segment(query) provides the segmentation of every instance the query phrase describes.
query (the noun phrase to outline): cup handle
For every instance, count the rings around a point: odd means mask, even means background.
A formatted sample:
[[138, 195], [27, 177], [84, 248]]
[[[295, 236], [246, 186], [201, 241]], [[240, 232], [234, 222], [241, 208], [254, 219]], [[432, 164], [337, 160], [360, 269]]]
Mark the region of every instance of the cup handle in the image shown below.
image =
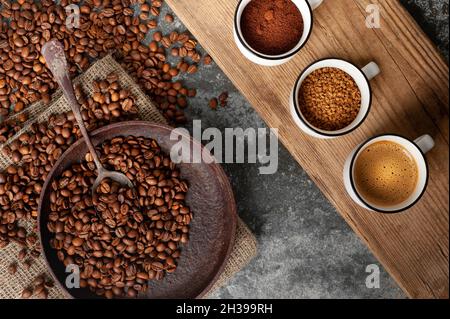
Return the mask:
[[426, 134], [427, 135], [424, 135], [415, 140], [414, 142], [421, 150], [424, 154], [428, 153], [430, 150], [434, 148], [435, 144], [435, 142], [431, 136]]
[[371, 80], [378, 75], [381, 71], [378, 65], [374, 62], [371, 62], [361, 69], [364, 74], [365, 74], [369, 81]]
[[323, 0], [306, 0], [308, 1], [310, 5], [312, 10], [315, 10], [316, 9], [322, 4]]

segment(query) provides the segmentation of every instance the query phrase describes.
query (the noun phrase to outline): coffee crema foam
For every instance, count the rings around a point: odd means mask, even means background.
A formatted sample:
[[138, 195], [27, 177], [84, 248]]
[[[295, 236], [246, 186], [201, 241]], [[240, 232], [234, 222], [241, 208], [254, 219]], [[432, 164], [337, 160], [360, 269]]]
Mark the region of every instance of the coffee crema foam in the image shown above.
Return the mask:
[[372, 144], [366, 147], [360, 154], [356, 160], [354, 168], [354, 177], [356, 189], [363, 198], [370, 204], [383, 207], [398, 205], [406, 201], [415, 191], [418, 181], [418, 167], [416, 162], [412, 155], [402, 146], [394, 142], [386, 141], [380, 141]]

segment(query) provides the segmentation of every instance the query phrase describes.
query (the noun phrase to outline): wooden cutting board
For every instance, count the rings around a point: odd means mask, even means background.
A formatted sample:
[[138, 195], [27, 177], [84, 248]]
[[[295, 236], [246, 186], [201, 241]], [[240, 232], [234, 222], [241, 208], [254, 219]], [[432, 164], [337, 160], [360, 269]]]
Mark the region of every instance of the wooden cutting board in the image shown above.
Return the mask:
[[[170, 6], [259, 113], [270, 127], [278, 128], [281, 141], [334, 205], [342, 216], [368, 246], [409, 297], [418, 298], [449, 298], [449, 118], [449, 69], [438, 51], [397, 0], [327, 0], [315, 11], [315, 23], [311, 39], [301, 52], [291, 61], [283, 66], [271, 68], [258, 66], [245, 59], [238, 50], [232, 36], [233, 16], [238, 0], [167, 0]], [[370, 212], [360, 208], [350, 200], [343, 186], [342, 170], [346, 157], [356, 145], [374, 135], [388, 132], [400, 134], [412, 139], [426, 133], [434, 136], [437, 145], [427, 156], [430, 168], [430, 181], [426, 194], [415, 207], [401, 214], [387, 215]], [[348, 59], [362, 67], [370, 61], [377, 61], [383, 73], [371, 83], [374, 93], [374, 100], [372, 110], [366, 122], [350, 135], [329, 141], [324, 141], [311, 138], [301, 132], [290, 118], [288, 98], [295, 81], [302, 70], [313, 61], [326, 57], [336, 57]], [[369, 29], [365, 27], [366, 5], [377, 3], [381, 9], [381, 29]]]

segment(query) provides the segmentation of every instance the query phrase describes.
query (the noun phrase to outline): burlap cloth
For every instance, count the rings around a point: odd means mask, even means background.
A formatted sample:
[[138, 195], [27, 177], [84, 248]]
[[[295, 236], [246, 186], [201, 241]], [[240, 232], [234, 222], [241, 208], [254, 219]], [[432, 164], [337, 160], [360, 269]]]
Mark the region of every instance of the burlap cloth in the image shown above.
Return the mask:
[[[91, 66], [87, 72], [77, 78], [74, 82], [80, 83], [87, 94], [92, 94], [93, 90], [91, 86], [93, 79], [105, 79], [107, 75], [113, 72], [119, 76], [119, 81], [122, 87], [130, 90], [138, 106], [140, 119], [166, 124], [166, 120], [133, 80], [111, 56], [107, 56]], [[0, 250], [0, 299], [11, 299], [20, 298], [22, 290], [29, 285], [36, 276], [43, 274], [48, 274], [46, 265], [43, 256], [35, 259], [30, 270], [26, 270], [18, 263], [18, 269], [16, 275], [10, 275], [7, 269], [10, 264], [17, 261], [17, 256], [21, 248], [16, 244], [12, 243], [5, 248]], [[256, 255], [257, 249], [255, 237], [243, 222], [239, 218], [237, 227], [235, 243], [232, 252], [223, 272], [213, 287], [207, 295], [209, 295], [216, 289], [223, 285], [240, 270]], [[29, 120], [23, 125], [23, 129], [6, 142], [0, 146], [0, 171], [2, 171], [13, 162], [4, 156], [1, 150], [4, 146], [9, 144], [24, 132], [28, 131], [33, 122], [46, 122], [50, 115], [70, 111], [70, 107], [61, 91], [57, 91], [52, 97], [52, 103], [46, 106], [39, 102], [35, 104], [26, 110], [29, 114]], [[49, 298], [59, 299], [64, 297], [63, 291], [56, 285], [49, 292]], [[30, 221], [22, 225], [30, 231], [33, 227], [35, 222]], [[14, 120], [13, 118], [7, 120]]]

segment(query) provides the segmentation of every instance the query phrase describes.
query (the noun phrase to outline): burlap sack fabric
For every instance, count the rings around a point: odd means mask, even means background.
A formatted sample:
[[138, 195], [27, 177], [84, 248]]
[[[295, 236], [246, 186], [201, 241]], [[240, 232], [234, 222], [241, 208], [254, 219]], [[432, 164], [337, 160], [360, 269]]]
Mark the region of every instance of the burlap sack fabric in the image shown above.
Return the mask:
[[[107, 75], [113, 72], [118, 75], [121, 86], [129, 90], [134, 97], [139, 110], [139, 115], [142, 120], [166, 124], [166, 120], [133, 80], [111, 56], [107, 56], [91, 66], [87, 72], [77, 78], [73, 83], [80, 83], [86, 93], [92, 94], [93, 90], [91, 86], [93, 79], [105, 79]], [[21, 248], [15, 244], [11, 244], [0, 250], [0, 299], [20, 298], [22, 290], [29, 285], [36, 276], [47, 273], [47, 268], [43, 256], [35, 259], [30, 270], [25, 270], [18, 262], [18, 269], [16, 275], [10, 275], [7, 269], [10, 264], [17, 261], [17, 255]], [[237, 228], [236, 237], [232, 252], [223, 272], [209, 293], [223, 285], [236, 273], [242, 269], [257, 253], [256, 239], [244, 223], [239, 218]], [[24, 132], [28, 131], [31, 125], [36, 122], [45, 122], [51, 114], [63, 113], [71, 109], [61, 91], [57, 91], [52, 97], [52, 103], [48, 106], [38, 102], [26, 110], [29, 114], [29, 120], [23, 125], [23, 129], [2, 145], [0, 145], [0, 172], [12, 163], [11, 159], [3, 155], [2, 148], [10, 143]], [[56, 286], [49, 291], [49, 298], [64, 298], [63, 290]], [[23, 226], [29, 230], [33, 228], [35, 222], [29, 221]]]

